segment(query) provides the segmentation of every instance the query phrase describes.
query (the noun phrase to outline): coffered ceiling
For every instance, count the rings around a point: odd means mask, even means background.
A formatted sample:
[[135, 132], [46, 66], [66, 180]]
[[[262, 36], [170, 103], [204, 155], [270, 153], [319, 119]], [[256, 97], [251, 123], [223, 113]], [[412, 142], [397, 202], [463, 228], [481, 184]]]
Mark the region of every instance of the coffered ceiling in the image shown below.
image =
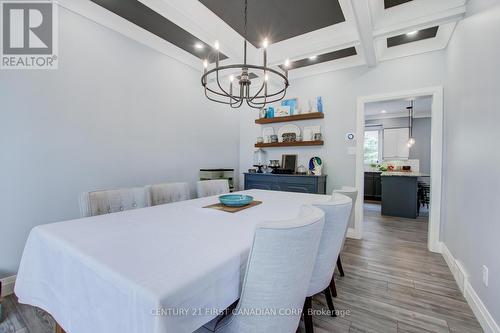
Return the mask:
[[[456, 25], [465, 13], [465, 0], [248, 0], [248, 60], [260, 64], [262, 60], [261, 40], [269, 38], [268, 63], [278, 68], [287, 59], [291, 61], [290, 79], [356, 66], [376, 66], [380, 62], [446, 48]], [[101, 24], [116, 30], [138, 41], [156, 49], [198, 70], [202, 67], [201, 60], [213, 54], [213, 46], [216, 39], [220, 42], [222, 64], [241, 62], [243, 57], [243, 0], [58, 0], [61, 5], [86, 16]]]

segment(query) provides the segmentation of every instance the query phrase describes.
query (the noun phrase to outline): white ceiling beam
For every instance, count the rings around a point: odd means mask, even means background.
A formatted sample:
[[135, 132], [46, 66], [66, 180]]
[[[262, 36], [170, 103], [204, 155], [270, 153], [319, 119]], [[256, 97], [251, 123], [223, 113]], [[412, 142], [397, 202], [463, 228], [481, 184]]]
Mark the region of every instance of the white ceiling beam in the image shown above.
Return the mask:
[[364, 52], [365, 60], [368, 66], [373, 67], [377, 65], [377, 59], [375, 49], [373, 33], [373, 26], [371, 17], [370, 8], [368, 0], [351, 0], [352, 5], [356, 21], [362, 47]]

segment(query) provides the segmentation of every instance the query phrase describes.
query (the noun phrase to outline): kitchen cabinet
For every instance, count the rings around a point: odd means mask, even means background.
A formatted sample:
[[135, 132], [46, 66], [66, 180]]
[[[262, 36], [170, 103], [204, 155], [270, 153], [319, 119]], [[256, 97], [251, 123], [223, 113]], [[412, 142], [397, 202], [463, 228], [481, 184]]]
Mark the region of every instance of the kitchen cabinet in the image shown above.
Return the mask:
[[381, 211], [382, 215], [416, 219], [418, 215], [418, 202], [417, 198], [418, 188], [418, 176], [382, 176], [382, 187], [383, 185], [382, 194], [382, 204]]
[[364, 198], [370, 200], [375, 200], [380, 201], [382, 192], [381, 176], [381, 172], [365, 172], [364, 177]]
[[408, 159], [409, 155], [409, 149], [407, 145], [409, 138], [409, 128], [393, 128], [389, 129], [384, 129], [383, 134], [383, 160], [396, 159]]
[[256, 173], [245, 173], [244, 186], [245, 190], [252, 189], [257, 189], [281, 191], [306, 193], [321, 194], [326, 194], [326, 175], [321, 176], [307, 175], [270, 174]]

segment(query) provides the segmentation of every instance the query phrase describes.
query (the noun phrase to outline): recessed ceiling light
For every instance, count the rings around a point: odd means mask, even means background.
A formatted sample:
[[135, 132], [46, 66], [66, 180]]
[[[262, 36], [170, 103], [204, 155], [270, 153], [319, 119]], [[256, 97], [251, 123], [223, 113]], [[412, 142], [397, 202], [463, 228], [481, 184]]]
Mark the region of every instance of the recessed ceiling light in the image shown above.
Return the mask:
[[309, 59], [309, 60], [313, 60], [317, 59], [317, 55], [312, 55], [314, 56], [310, 56]]
[[388, 111], [384, 110], [379, 111], [384, 114], [384, 113], [388, 113], [386, 112]]
[[407, 36], [413, 36], [417, 34], [419, 32], [417, 31], [412, 31], [408, 33], [407, 32]]
[[197, 43], [193, 46], [197, 49], [201, 49], [200, 50], [204, 48], [204, 45], [203, 44], [198, 42], [199, 43]]

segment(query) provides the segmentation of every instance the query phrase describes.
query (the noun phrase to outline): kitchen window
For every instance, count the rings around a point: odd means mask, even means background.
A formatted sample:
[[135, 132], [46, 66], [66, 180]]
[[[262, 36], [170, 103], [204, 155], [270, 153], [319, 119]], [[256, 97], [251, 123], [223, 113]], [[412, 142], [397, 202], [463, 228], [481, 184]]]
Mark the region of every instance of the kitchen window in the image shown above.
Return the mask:
[[381, 132], [379, 128], [371, 128], [366, 130], [365, 129], [364, 150], [364, 164], [366, 165], [379, 163], [381, 161], [382, 151], [381, 146], [382, 148], [381, 141]]

